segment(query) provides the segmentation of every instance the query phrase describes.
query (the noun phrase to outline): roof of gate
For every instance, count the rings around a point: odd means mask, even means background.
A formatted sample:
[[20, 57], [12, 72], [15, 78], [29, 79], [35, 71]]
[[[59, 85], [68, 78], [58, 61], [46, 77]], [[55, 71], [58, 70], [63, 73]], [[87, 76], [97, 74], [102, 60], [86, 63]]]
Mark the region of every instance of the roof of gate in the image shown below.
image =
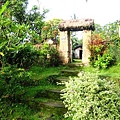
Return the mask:
[[93, 19], [76, 19], [72, 20], [63, 20], [58, 26], [59, 30], [62, 31], [76, 31], [91, 30], [95, 30], [94, 21]]

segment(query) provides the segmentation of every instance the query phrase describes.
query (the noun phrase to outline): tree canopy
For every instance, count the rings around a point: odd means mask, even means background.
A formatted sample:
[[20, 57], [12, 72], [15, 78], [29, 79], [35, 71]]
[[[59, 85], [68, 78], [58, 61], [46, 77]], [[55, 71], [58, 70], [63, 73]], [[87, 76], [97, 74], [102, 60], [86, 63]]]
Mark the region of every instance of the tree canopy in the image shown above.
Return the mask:
[[46, 39], [51, 38], [55, 38], [56, 39], [57, 38], [59, 33], [58, 30], [58, 24], [63, 20], [61, 19], [53, 19], [45, 22], [43, 27], [42, 30], [42, 36], [43, 40]]

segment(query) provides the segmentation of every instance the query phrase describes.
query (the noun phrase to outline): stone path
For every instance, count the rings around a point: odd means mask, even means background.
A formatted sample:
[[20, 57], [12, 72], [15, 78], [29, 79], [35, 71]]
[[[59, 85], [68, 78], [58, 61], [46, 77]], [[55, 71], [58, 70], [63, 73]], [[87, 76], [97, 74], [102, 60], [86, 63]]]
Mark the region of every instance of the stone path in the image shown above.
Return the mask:
[[57, 114], [62, 115], [60, 116], [62, 117], [57, 120], [61, 119], [59, 120], [64, 120], [64, 117], [63, 116], [66, 111], [66, 110], [63, 103], [62, 104], [62, 100], [60, 98], [60, 94], [64, 94], [61, 91], [62, 87], [63, 88], [65, 87], [61, 84], [57, 84], [62, 82], [64, 81], [68, 81], [70, 76], [75, 76], [80, 72], [82, 64], [80, 63], [71, 63], [67, 65], [66, 69], [61, 71], [57, 77], [55, 76], [54, 78], [54, 74], [52, 77], [52, 75], [48, 77], [49, 79], [47, 80], [49, 80], [58, 86], [57, 89], [51, 89], [43, 91], [39, 91], [36, 96], [35, 98], [36, 100], [40, 98], [38, 97], [43, 97], [47, 99], [47, 101], [41, 102], [38, 103], [37, 101], [36, 104], [38, 104], [39, 107], [45, 110], [45, 112], [49, 112], [49, 117], [48, 115], [45, 119], [45, 116], [41, 116], [41, 120], [43, 119], [44, 120], [44, 119], [47, 120], [55, 120], [54, 118], [55, 114]]

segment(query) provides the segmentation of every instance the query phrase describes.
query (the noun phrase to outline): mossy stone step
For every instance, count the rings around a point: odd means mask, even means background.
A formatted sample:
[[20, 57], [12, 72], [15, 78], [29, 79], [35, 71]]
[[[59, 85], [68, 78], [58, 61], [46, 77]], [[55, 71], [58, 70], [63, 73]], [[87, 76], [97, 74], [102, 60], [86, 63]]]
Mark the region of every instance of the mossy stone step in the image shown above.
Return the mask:
[[76, 73], [80, 72], [80, 70], [72, 69], [64, 69], [66, 70], [61, 70], [62, 73]]
[[81, 71], [79, 70], [78, 70], [74, 69], [76, 70], [70, 69], [64, 69], [66, 70], [62, 70], [61, 73], [62, 76], [77, 76], [77, 74]]
[[32, 98], [31, 100], [27, 101], [26, 102], [27, 105], [37, 110], [45, 109], [45, 108], [49, 109], [53, 109], [54, 108], [55, 109], [60, 108], [64, 108], [65, 109], [63, 102], [60, 100], [56, 100], [44, 98]]
[[[59, 101], [55, 102], [54, 102], [50, 101], [52, 102], [47, 102], [43, 103], [41, 108], [40, 111], [42, 114], [41, 119], [42, 117], [42, 120], [64, 120], [64, 115], [67, 111], [67, 110], [64, 106], [62, 102]], [[59, 119], [58, 118], [57, 116], [59, 116]], [[47, 117], [46, 115], [47, 112]]]
[[65, 107], [62, 101], [49, 101], [47, 102], [43, 102], [40, 104], [48, 107], [60, 108], [64, 108]]
[[65, 108], [65, 107], [62, 101], [61, 100], [57, 100], [45, 99], [34, 98], [33, 101], [36, 105], [38, 108]]
[[60, 94], [64, 93], [60, 91], [62, 90], [58, 89], [49, 89], [47, 90], [37, 92], [37, 95], [36, 93], [35, 98], [44, 98], [56, 100], [60, 100]]
[[82, 63], [82, 59], [73, 59], [73, 62], [76, 63]]
[[35, 109], [35, 110], [39, 110], [40, 112], [39, 111], [39, 116], [40, 120], [45, 120], [50, 119], [53, 120], [51, 119], [56, 120], [57, 120], [57, 116], [61, 117], [60, 118], [59, 120], [64, 120], [64, 115], [67, 111], [67, 110], [64, 106], [63, 102], [62, 101], [58, 101], [47, 99], [43, 99], [45, 100], [33, 98], [33, 100], [31, 104], [32, 105], [28, 105], [31, 107]]
[[65, 74], [61, 72], [58, 76], [56, 76], [50, 75], [47, 79], [50, 83], [54, 85], [59, 85], [57, 84], [65, 81], [68, 81], [69, 79], [69, 77], [67, 76], [71, 76], [67, 74], [67, 75], [63, 75]]
[[[57, 85], [60, 85], [59, 83], [64, 83], [64, 82], [68, 82], [70, 80], [69, 77], [63, 77], [63, 76], [59, 77], [56, 78]], [[62, 84], [61, 85], [62, 85]]]
[[68, 67], [74, 68], [75, 67], [79, 67], [79, 68], [83, 66], [83, 64], [81, 63], [68, 63]]
[[50, 89], [52, 90], [46, 90], [51, 93], [62, 94], [63, 92], [62, 91], [57, 89], [52, 89], [54, 90]]
[[64, 93], [60, 90], [54, 90], [50, 89], [52, 90], [48, 90], [49, 96], [50, 98], [56, 100], [60, 100], [61, 94], [62, 94]]

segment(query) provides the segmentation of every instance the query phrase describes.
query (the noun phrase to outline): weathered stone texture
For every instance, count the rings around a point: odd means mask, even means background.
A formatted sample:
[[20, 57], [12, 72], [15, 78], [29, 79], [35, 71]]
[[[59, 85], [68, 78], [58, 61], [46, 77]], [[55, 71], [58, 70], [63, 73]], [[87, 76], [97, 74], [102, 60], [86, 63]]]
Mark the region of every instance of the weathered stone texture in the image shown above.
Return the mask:
[[61, 56], [63, 59], [63, 63], [65, 64], [70, 62], [71, 56], [71, 50], [70, 45], [71, 47], [70, 42], [70, 31], [62, 31], [64, 32], [60, 32], [60, 49], [59, 49]]
[[82, 63], [85, 65], [89, 65], [89, 62], [90, 52], [88, 48], [89, 41], [91, 38], [92, 31], [90, 29], [89, 31], [85, 30], [83, 32], [83, 50], [82, 59]]

